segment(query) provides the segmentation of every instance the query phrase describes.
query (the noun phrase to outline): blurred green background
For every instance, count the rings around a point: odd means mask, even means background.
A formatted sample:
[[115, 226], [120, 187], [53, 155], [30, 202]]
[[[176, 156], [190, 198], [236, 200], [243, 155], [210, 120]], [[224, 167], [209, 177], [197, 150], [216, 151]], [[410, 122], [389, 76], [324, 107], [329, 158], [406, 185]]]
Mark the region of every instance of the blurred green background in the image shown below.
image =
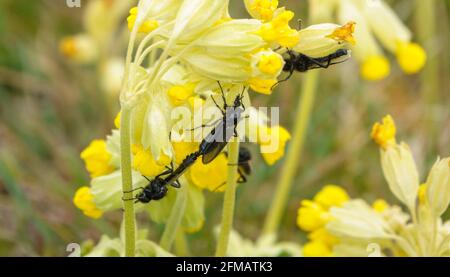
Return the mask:
[[[113, 127], [113, 120], [119, 108], [116, 97], [103, 93], [99, 86], [97, 66], [81, 66], [70, 63], [58, 53], [58, 43], [62, 37], [81, 32], [83, 9], [69, 9], [63, 0], [1, 0], [0, 8], [0, 256], [67, 256], [66, 245], [72, 242], [80, 243], [88, 239], [96, 241], [102, 233], [117, 237], [122, 212], [110, 213], [98, 221], [85, 217], [72, 203], [72, 197], [78, 187], [88, 184], [89, 177], [78, 154], [93, 138], [104, 138]], [[345, 187], [353, 198], [362, 197], [370, 202], [379, 197], [396, 203], [388, 189], [380, 168], [378, 148], [372, 143], [369, 136], [372, 124], [389, 112], [398, 124], [398, 138], [407, 142], [412, 148], [423, 180], [437, 156], [450, 156], [450, 83], [449, 18], [450, 4], [448, 0], [437, 0], [435, 22], [437, 29], [436, 35], [420, 35], [421, 18], [413, 0], [393, 0], [388, 2], [413, 31], [416, 41], [427, 47], [429, 58], [428, 65], [420, 75], [405, 76], [393, 61], [391, 75], [381, 82], [369, 83], [359, 79], [357, 64], [351, 61], [323, 71], [303, 156], [297, 172], [288, 208], [283, 220], [280, 236], [282, 240], [304, 242], [305, 236], [295, 225], [299, 200], [312, 197], [324, 184], [333, 183]], [[252, 147], [254, 171], [247, 184], [239, 186], [234, 227], [245, 237], [254, 238], [258, 236], [276, 184], [283, 161], [272, 167], [263, 164], [256, 147]], [[296, 104], [302, 79], [301, 74], [296, 74], [293, 78], [279, 87], [271, 96], [253, 95], [253, 106], [280, 106], [282, 124], [291, 130], [297, 109]], [[220, 218], [222, 203], [222, 194], [207, 193], [206, 224], [200, 232], [188, 235], [193, 255], [212, 255], [215, 243], [212, 230]], [[280, 5], [286, 6], [307, 22], [307, 0], [280, 1]], [[140, 218], [141, 226], [150, 226], [152, 239], [158, 239], [163, 226], [154, 225], [146, 218]], [[234, 17], [245, 17], [242, 1], [231, 0], [231, 12]]]

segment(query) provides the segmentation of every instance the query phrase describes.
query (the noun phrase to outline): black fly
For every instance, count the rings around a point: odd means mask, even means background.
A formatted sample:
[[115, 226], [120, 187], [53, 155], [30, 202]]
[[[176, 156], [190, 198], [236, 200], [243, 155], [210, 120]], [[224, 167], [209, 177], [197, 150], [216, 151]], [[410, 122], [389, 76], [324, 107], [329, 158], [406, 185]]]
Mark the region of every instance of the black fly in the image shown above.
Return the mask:
[[287, 81], [292, 75], [295, 71], [300, 72], [305, 72], [309, 70], [320, 68], [327, 68], [332, 65], [338, 64], [346, 61], [350, 54], [350, 51], [346, 49], [340, 49], [335, 52], [327, 56], [317, 58], [313, 58], [303, 54], [290, 50], [286, 51], [289, 56], [284, 58], [285, 64], [282, 71], [289, 73], [287, 77], [276, 84], [276, 85], [283, 82]]
[[[247, 181], [247, 176], [251, 174], [252, 170], [250, 162], [252, 158], [250, 150], [246, 147], [240, 146], [239, 149], [238, 163], [236, 165], [238, 166], [238, 170], [239, 178], [237, 181], [239, 183], [246, 183]], [[213, 190], [216, 191], [220, 188], [226, 184], [225, 182]]]
[[[232, 106], [228, 106], [223, 91], [223, 89], [219, 83], [222, 94], [222, 99], [224, 103], [224, 106], [221, 110], [223, 116], [207, 136], [203, 140], [200, 144], [199, 149], [199, 154], [202, 155], [202, 163], [207, 164], [214, 160], [221, 152], [227, 144], [233, 135], [237, 137], [238, 136], [236, 128], [242, 117], [242, 113], [246, 110], [242, 102], [244, 96], [243, 95], [245, 88], [243, 89], [242, 93], [236, 96]], [[219, 105], [215, 102], [214, 98], [212, 98], [217, 107], [220, 109]]]
[[248, 148], [240, 146], [242, 147], [239, 148], [238, 167], [239, 178], [238, 182], [241, 183], [245, 183], [247, 180], [246, 176], [250, 175], [252, 171], [252, 169], [250, 164], [251, 158], [252, 160], [251, 153]]
[[[142, 191], [135, 196], [137, 197], [130, 199], [123, 199], [126, 200], [135, 200], [135, 202], [148, 203], [152, 200], [159, 200], [165, 197], [168, 191], [167, 186], [172, 186], [176, 188], [180, 188], [180, 184], [178, 178], [186, 171], [189, 166], [193, 164], [200, 155], [199, 151], [194, 153], [189, 154], [181, 163], [175, 171], [173, 168], [167, 168], [167, 170], [158, 175], [152, 180], [151, 180], [144, 176], [149, 182], [144, 188], [138, 188], [134, 190], [142, 189]], [[161, 177], [165, 175], [168, 176]]]
[[[151, 180], [144, 176], [149, 182], [144, 188], [138, 188], [132, 191], [141, 189], [142, 191], [137, 194], [135, 198], [122, 200], [135, 200], [135, 202], [148, 203], [153, 200], [159, 200], [166, 196], [168, 190], [167, 186], [172, 186], [179, 189], [180, 185], [178, 179], [201, 155], [203, 164], [207, 164], [214, 160], [221, 152], [233, 135], [237, 136], [236, 126], [242, 118], [242, 113], [246, 110], [242, 102], [245, 89], [243, 89], [242, 93], [237, 95], [232, 106], [228, 106], [223, 91], [223, 89], [219, 83], [222, 94], [222, 99], [224, 103], [223, 111], [219, 106], [213, 98], [212, 98], [217, 107], [222, 111], [223, 118], [219, 120], [217, 125], [212, 130], [201, 142], [198, 151], [190, 154], [184, 159], [177, 169], [169, 168]], [[243, 164], [239, 172], [241, 179], [246, 180], [244, 174], [249, 174], [250, 168], [248, 162], [251, 158], [248, 151], [243, 150]], [[242, 163], [240, 158], [239, 164]]]

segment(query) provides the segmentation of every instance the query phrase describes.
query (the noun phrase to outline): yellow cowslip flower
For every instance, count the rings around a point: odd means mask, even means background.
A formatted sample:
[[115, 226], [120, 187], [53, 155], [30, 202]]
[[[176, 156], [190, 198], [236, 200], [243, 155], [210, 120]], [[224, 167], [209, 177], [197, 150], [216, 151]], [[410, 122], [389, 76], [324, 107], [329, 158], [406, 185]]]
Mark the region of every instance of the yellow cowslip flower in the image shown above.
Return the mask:
[[424, 205], [426, 202], [426, 198], [427, 184], [425, 183], [419, 186], [418, 192], [417, 196], [418, 195], [419, 204]]
[[319, 241], [330, 247], [331, 247], [339, 243], [339, 239], [331, 234], [325, 229], [327, 228], [321, 228], [311, 232], [308, 236], [308, 238], [312, 241]]
[[369, 81], [377, 81], [386, 78], [390, 73], [390, 65], [389, 61], [385, 56], [381, 55], [374, 55], [365, 58], [361, 65], [360, 72], [361, 76], [365, 79]]
[[247, 83], [253, 91], [264, 94], [269, 95], [272, 93], [272, 88], [278, 81], [275, 79], [266, 79], [252, 78], [248, 80]]
[[[156, 29], [159, 25], [157, 21], [155, 20], [149, 20], [151, 19], [144, 21], [137, 31], [140, 33], [149, 33]], [[132, 30], [136, 21], [138, 12], [138, 8], [136, 7], [132, 7], [129, 12], [130, 14], [127, 19], [128, 25], [129, 30]]]
[[284, 156], [287, 141], [291, 139], [290, 133], [283, 127], [278, 125], [279, 126], [270, 127], [260, 126], [258, 129], [258, 142], [260, 145], [261, 154], [266, 163], [270, 165], [274, 164]]
[[393, 119], [390, 115], [388, 115], [383, 118], [381, 123], [378, 122], [374, 124], [371, 134], [372, 139], [380, 146], [385, 150], [388, 146], [396, 143], [395, 137], [396, 135], [396, 128], [395, 123]]
[[258, 20], [252, 19], [231, 19], [216, 25], [208, 30], [192, 44], [199, 48], [204, 55], [210, 55], [224, 58], [245, 56], [265, 46], [264, 40], [255, 33], [261, 28], [262, 23]]
[[309, 232], [319, 229], [325, 226], [325, 224], [329, 222], [331, 218], [328, 212], [319, 204], [313, 201], [307, 200], [303, 200], [298, 210], [297, 223], [298, 227], [303, 230]]
[[310, 241], [303, 246], [303, 256], [306, 257], [327, 257], [332, 256], [332, 252], [331, 248], [321, 241]]
[[73, 201], [74, 205], [81, 210], [82, 210], [85, 215], [92, 218], [97, 219], [101, 217], [103, 213], [100, 209], [98, 209], [93, 201], [93, 196], [89, 187], [85, 186], [83, 186], [77, 190], [74, 196]]
[[384, 212], [388, 207], [389, 209], [389, 204], [383, 199], [378, 199], [374, 201], [372, 205], [373, 210], [374, 210], [379, 213], [380, 213]]
[[261, 50], [254, 54], [251, 59], [252, 73], [252, 78], [269, 79], [277, 79], [282, 70], [285, 63], [283, 57], [279, 54], [270, 50]]
[[299, 41], [299, 34], [297, 30], [292, 29], [289, 25], [289, 21], [294, 17], [294, 13], [291, 11], [283, 11], [277, 15], [269, 22], [262, 24], [261, 29], [257, 32], [267, 43], [276, 43], [283, 47], [290, 48], [294, 47]]
[[170, 35], [171, 39], [174, 39], [186, 42], [195, 40], [203, 33], [215, 25], [215, 23], [224, 18], [229, 18], [228, 8], [229, 0], [198, 0], [184, 1], [174, 0], [177, 2], [181, 2], [181, 4], [175, 19], [173, 31]]
[[350, 44], [355, 42], [353, 35], [355, 22], [349, 22], [342, 26], [336, 24], [326, 23], [312, 25], [299, 31], [299, 41], [293, 48], [294, 51], [298, 52], [311, 57], [316, 58], [327, 56], [341, 49], [345, 49], [349, 48]]
[[336, 185], [327, 185], [321, 189], [315, 196], [313, 200], [321, 205], [326, 209], [328, 209], [333, 206], [341, 206], [346, 202], [350, 200], [350, 198], [346, 191], [342, 188]]
[[363, 78], [372, 81], [380, 80], [389, 75], [389, 64], [375, 38], [389, 51], [397, 56], [397, 60], [404, 73], [411, 74], [418, 72], [424, 65], [426, 61], [426, 54], [422, 47], [415, 43], [411, 43], [412, 33], [396, 14], [384, 1], [380, 0], [373, 3], [370, 1], [351, 0], [349, 1], [336, 1], [335, 4], [339, 6], [339, 17], [340, 21], [353, 20], [357, 23], [357, 30], [355, 34], [358, 44], [352, 49], [356, 57], [362, 64], [361, 73]]
[[278, 0], [244, 0], [245, 5], [247, 10], [252, 17], [264, 21], [268, 21], [272, 19], [275, 11], [277, 10], [278, 4]]
[[124, 74], [125, 66], [124, 68], [124, 63], [122, 59], [117, 57], [113, 57], [103, 61], [100, 65], [100, 85], [101, 89], [109, 95], [109, 96], [116, 97], [120, 91]]
[[169, 89], [167, 93], [171, 102], [173, 106], [178, 106], [182, 105], [194, 94], [195, 84], [190, 83], [183, 85], [173, 86]]
[[190, 177], [193, 184], [202, 189], [207, 189], [213, 192], [223, 192], [226, 188], [228, 161], [225, 154], [221, 154], [211, 162], [207, 164], [203, 164], [201, 160], [197, 160], [192, 166], [190, 170]]
[[152, 155], [150, 150], [145, 150], [142, 145], [133, 144], [132, 147], [133, 160], [132, 163], [132, 168], [138, 171], [145, 176], [155, 176], [159, 174], [164, 171], [166, 166], [170, 164], [170, 158], [163, 154], [162, 153], [159, 161], [155, 161]]
[[78, 51], [74, 37], [66, 37], [60, 41], [59, 47], [60, 53], [61, 53], [65, 56], [70, 57], [74, 57], [77, 53]]
[[406, 42], [397, 42], [397, 48], [396, 52], [397, 60], [399, 64], [405, 73], [410, 74], [418, 73], [417, 72], [422, 69], [425, 64], [427, 59], [427, 55], [425, 51], [421, 46], [416, 43]]
[[80, 157], [84, 160], [87, 171], [90, 173], [91, 178], [93, 178], [109, 174], [115, 169], [110, 165], [111, 158], [111, 154], [107, 151], [106, 142], [103, 140], [93, 140], [88, 147], [81, 152]]
[[60, 53], [70, 60], [80, 64], [84, 64], [92, 62], [97, 58], [98, 54], [98, 47], [94, 39], [90, 35], [86, 34], [78, 34], [80, 35], [69, 36], [62, 39], [59, 44], [59, 49]]
[[119, 112], [116, 116], [114, 120], [114, 124], [117, 129], [120, 129], [121, 117], [121, 112]]

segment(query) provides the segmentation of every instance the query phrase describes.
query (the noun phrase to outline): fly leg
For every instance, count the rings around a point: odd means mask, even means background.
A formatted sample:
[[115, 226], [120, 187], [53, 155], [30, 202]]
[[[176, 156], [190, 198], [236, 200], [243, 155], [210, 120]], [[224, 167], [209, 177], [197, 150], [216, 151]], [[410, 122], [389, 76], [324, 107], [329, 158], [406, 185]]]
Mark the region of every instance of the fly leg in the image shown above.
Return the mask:
[[222, 102], [223, 101], [224, 103], [224, 105], [223, 110], [224, 108], [225, 112], [228, 107], [226, 99], [223, 88], [219, 81], [217, 81], [218, 84], [221, 91]]
[[243, 173], [240, 169], [238, 169], [239, 177], [240, 178], [236, 181], [239, 183], [246, 183], [247, 181], [247, 179]]
[[181, 186], [180, 182], [178, 181], [180, 180], [176, 180], [173, 184], [170, 185], [176, 188], [180, 188]]
[[[144, 190], [144, 188], [143, 187], [139, 187], [128, 191], [123, 191], [123, 193], [129, 193], [139, 190]], [[144, 177], [148, 180], [145, 176]]]
[[216, 126], [217, 123], [223, 119], [218, 119], [214, 121], [215, 122], [200, 125], [200, 126], [195, 127], [191, 129], [186, 129], [186, 131], [194, 131], [194, 130], [207, 127], [211, 127]]
[[[215, 105], [221, 112], [224, 117], [226, 115], [226, 107], [225, 109], [225, 110], [222, 110], [222, 109], [218, 104], [213, 96], [211, 94], [211, 98]], [[224, 106], [227, 107], [226, 101], [224, 105]]]
[[273, 85], [270, 89], [271, 90], [272, 90], [281, 83], [285, 82], [290, 79], [293, 74], [295, 70], [293, 66], [292, 66], [289, 71], [289, 73], [287, 77], [279, 81]]

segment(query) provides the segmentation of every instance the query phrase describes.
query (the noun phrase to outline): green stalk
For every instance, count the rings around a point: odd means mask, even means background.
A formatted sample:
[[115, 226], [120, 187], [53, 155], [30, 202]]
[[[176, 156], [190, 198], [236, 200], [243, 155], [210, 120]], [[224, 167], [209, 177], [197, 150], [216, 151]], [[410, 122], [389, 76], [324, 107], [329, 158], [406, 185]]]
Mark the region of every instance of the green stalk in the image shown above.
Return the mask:
[[278, 230], [282, 215], [287, 203], [292, 184], [293, 177], [295, 176], [297, 168], [302, 156], [303, 148], [306, 134], [315, 98], [315, 93], [318, 81], [318, 71], [311, 71], [306, 74], [301, 90], [302, 92], [298, 105], [296, 119], [291, 144], [287, 154], [286, 161], [283, 167], [280, 175], [280, 179], [276, 187], [276, 191], [265, 222], [262, 234], [267, 235], [275, 234]]
[[222, 219], [220, 228], [220, 232], [217, 245], [215, 256], [218, 257], [223, 257], [226, 255], [228, 247], [229, 237], [232, 228], [234, 213], [235, 205], [236, 187], [237, 177], [238, 179], [237, 167], [239, 151], [239, 139], [235, 137], [231, 141], [228, 146], [228, 166], [227, 183], [224, 198], [222, 215]]
[[[436, 30], [436, 0], [430, 0], [424, 1], [422, 0], [416, 0], [416, 8], [415, 17], [417, 29], [417, 35], [418, 39], [428, 54], [433, 53], [433, 39], [435, 38]], [[422, 83], [421, 94], [427, 105], [433, 106], [438, 103], [439, 96], [438, 92], [439, 78], [439, 62], [438, 58], [428, 55], [428, 61], [421, 73], [421, 79]]]
[[176, 235], [175, 242], [175, 252], [176, 256], [182, 257], [186, 257], [190, 256], [190, 252], [188, 243], [186, 237], [186, 236], [183, 230], [179, 229]]
[[160, 241], [160, 245], [164, 250], [170, 251], [183, 217], [187, 202], [187, 189], [186, 187], [187, 183], [183, 182], [183, 184], [178, 190], [175, 202], [172, 208], [171, 213], [165, 227], [165, 229]]
[[[120, 138], [122, 182], [123, 195], [124, 199], [129, 199], [133, 198], [132, 189], [133, 189], [132, 184], [131, 155], [130, 130], [130, 120], [131, 110], [126, 105], [122, 107], [121, 116]], [[128, 257], [134, 257], [135, 253], [135, 235], [136, 231], [135, 220], [134, 205], [133, 201], [123, 201], [124, 211], [125, 245], [125, 255]]]
[[[123, 199], [129, 199], [133, 198], [132, 189], [131, 150], [131, 109], [132, 109], [128, 103], [127, 95], [129, 88], [129, 80], [130, 68], [134, 46], [138, 28], [135, 26], [132, 31], [130, 36], [125, 63], [125, 68], [120, 95], [121, 113], [120, 141], [121, 161], [122, 185]], [[125, 257], [135, 257], [135, 249], [136, 231], [134, 205], [133, 201], [123, 201], [124, 213], [125, 249]]]
[[[424, 48], [428, 55], [427, 63], [425, 65], [420, 74], [421, 86], [420, 91], [421, 97], [425, 105], [424, 115], [422, 123], [428, 137], [434, 137], [438, 136], [435, 121], [435, 109], [439, 104], [440, 91], [439, 84], [439, 62], [440, 55], [434, 55], [435, 50], [436, 26], [436, 13], [437, 1], [433, 0], [429, 0], [425, 1], [421, 0], [416, 0], [416, 9], [415, 16], [417, 32], [417, 37], [419, 42]], [[430, 150], [431, 145], [426, 145], [426, 149]], [[434, 151], [426, 151], [430, 153]]]

